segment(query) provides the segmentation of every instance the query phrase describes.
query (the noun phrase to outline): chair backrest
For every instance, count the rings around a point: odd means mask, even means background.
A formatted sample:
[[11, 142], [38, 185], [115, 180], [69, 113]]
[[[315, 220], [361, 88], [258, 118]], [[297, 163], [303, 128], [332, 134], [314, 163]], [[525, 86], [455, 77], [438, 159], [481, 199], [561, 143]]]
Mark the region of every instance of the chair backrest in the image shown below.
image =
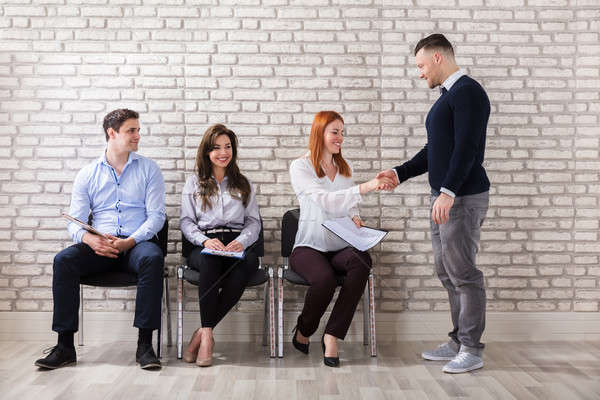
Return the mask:
[[160, 247], [164, 257], [166, 257], [168, 249], [167, 250], [168, 244], [168, 217], [165, 217], [165, 220], [163, 225], [160, 231], [156, 234], [157, 240], [156, 244]]
[[294, 244], [296, 235], [298, 228], [298, 223], [299, 219], [300, 211], [299, 209], [293, 209], [285, 212], [282, 220], [281, 237], [281, 257], [289, 257], [293, 249]]
[[[255, 254], [259, 257], [264, 257], [264, 240], [263, 223], [262, 218], [260, 219], [261, 227], [258, 239], [253, 245], [253, 250]], [[182, 232], [182, 256], [187, 259], [195, 246], [188, 240]]]

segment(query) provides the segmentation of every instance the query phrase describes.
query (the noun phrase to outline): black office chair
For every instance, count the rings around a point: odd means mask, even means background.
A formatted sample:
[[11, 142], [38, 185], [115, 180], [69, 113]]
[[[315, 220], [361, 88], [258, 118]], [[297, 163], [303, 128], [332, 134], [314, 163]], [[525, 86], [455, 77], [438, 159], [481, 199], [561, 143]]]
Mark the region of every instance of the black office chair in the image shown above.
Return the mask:
[[[78, 342], [79, 346], [84, 346], [83, 318], [84, 302], [83, 289], [83, 285], [101, 287], [128, 287], [137, 286], [137, 274], [131, 272], [121, 271], [109, 271], [109, 272], [91, 275], [81, 278], [80, 285], [80, 298], [79, 319]], [[167, 342], [168, 347], [172, 345], [171, 330], [171, 324], [169, 298], [168, 269], [165, 265], [164, 272], [164, 278], [163, 297], [161, 300], [161, 318], [157, 336], [157, 356], [161, 358], [162, 336], [162, 320], [163, 308], [166, 308], [167, 320], [167, 333], [168, 337]], [[166, 218], [163, 226], [156, 236], [150, 240], [154, 242], [159, 246], [166, 258], [167, 253], [168, 231], [168, 219]]]
[[[264, 291], [264, 311], [263, 334], [263, 346], [267, 346], [267, 333], [268, 331], [270, 342], [270, 357], [276, 357], [275, 344], [275, 314], [274, 307], [275, 303], [273, 282], [274, 278], [273, 270], [270, 266], [266, 271], [262, 264], [261, 259], [264, 255], [264, 238], [261, 220], [261, 229], [258, 240], [252, 245], [253, 250], [258, 257], [259, 268], [249, 282], [246, 287], [258, 286], [266, 283]], [[195, 285], [199, 280], [199, 273], [185, 265], [180, 265], [177, 269], [178, 284], [177, 289], [177, 355], [178, 359], [182, 359], [183, 335], [183, 314], [184, 280]], [[184, 237], [186, 236], [182, 234], [182, 255], [187, 264], [187, 259], [195, 246]]]
[[[289, 257], [294, 247], [300, 212], [299, 208], [286, 211], [282, 219], [281, 237], [281, 254], [284, 264], [278, 270], [278, 357], [283, 357], [283, 280], [299, 285], [309, 286], [308, 282], [289, 267]], [[372, 269], [371, 269], [363, 298], [363, 345], [368, 345], [370, 340], [371, 347], [370, 350], [372, 357], [376, 357], [375, 306], [374, 301], [374, 279]], [[344, 279], [344, 275], [337, 275], [337, 285], [342, 286]]]

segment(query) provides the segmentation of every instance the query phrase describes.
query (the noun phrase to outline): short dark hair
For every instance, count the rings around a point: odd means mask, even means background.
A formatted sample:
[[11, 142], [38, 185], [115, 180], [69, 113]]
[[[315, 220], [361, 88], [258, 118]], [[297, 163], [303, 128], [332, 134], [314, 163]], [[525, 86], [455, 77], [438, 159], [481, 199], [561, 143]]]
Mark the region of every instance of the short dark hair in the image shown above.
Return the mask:
[[108, 128], [112, 128], [114, 130], [118, 132], [121, 126], [126, 120], [131, 119], [139, 119], [139, 114], [135, 111], [127, 109], [118, 109], [113, 111], [112, 111], [105, 116], [103, 122], [103, 127], [105, 134], [106, 141], [109, 141]]
[[452, 45], [448, 40], [443, 34], [432, 34], [420, 40], [415, 47], [414, 54], [415, 56], [423, 47], [425, 50], [432, 49], [440, 49], [444, 50], [454, 56], [454, 51]]

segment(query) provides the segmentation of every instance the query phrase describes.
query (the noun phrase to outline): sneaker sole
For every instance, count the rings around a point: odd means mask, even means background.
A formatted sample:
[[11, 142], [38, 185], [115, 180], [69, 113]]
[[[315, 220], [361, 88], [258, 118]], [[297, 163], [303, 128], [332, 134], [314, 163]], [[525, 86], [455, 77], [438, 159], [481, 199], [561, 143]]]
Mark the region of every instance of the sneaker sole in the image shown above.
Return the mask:
[[39, 362], [35, 362], [34, 365], [41, 368], [50, 369], [52, 370], [57, 369], [68, 366], [74, 364], [78, 361], [74, 360], [76, 361], [69, 361], [61, 364], [57, 366], [53, 366], [44, 364]]
[[443, 371], [443, 372], [448, 373], [456, 374], [469, 372], [473, 370], [479, 369], [483, 367], [483, 362], [480, 362], [468, 368], [456, 369], [444, 366]]
[[423, 359], [431, 361], [449, 361], [453, 360], [456, 355], [451, 357], [435, 356], [428, 355], [424, 353], [422, 353], [421, 356]]

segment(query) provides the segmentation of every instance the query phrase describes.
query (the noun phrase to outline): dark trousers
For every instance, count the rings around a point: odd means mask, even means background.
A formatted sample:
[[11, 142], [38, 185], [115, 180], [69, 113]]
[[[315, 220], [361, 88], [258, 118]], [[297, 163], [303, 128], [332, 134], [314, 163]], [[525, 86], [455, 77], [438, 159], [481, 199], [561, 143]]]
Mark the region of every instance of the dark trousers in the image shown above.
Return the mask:
[[79, 294], [81, 277], [109, 271], [122, 270], [136, 273], [138, 277], [134, 326], [143, 329], [158, 329], [160, 324], [161, 301], [163, 289], [162, 281], [164, 269], [164, 258], [161, 250], [155, 243], [144, 241], [135, 246], [115, 259], [99, 256], [86, 244], [80, 243], [71, 246], [58, 253], [54, 258], [53, 271], [53, 298], [54, 302], [52, 330], [59, 333], [66, 332], [74, 332], [78, 330], [78, 311], [80, 304]]
[[292, 252], [289, 259], [291, 268], [310, 284], [306, 294], [304, 306], [302, 312], [298, 318], [298, 328], [303, 336], [309, 337], [317, 330], [320, 320], [332, 299], [337, 285], [336, 275], [345, 275], [344, 281], [325, 329], [325, 333], [344, 340], [349, 328], [357, 306], [363, 293], [370, 271], [372, 263], [370, 256], [367, 252], [361, 252], [353, 248], [348, 247], [336, 252], [321, 252], [308, 247], [297, 247]]
[[[456, 197], [450, 212], [450, 217], [446, 224], [438, 225], [430, 220], [434, 260], [437, 274], [442, 284], [448, 292], [453, 328], [449, 335], [456, 343], [466, 346], [469, 352], [480, 355], [484, 345], [480, 342], [485, 326], [486, 297], [483, 274], [476, 266], [476, 255], [480, 238], [481, 227], [487, 213], [489, 201], [489, 192], [484, 192], [479, 194]], [[434, 194], [431, 198], [431, 206], [435, 201], [438, 195]]]
[[[198, 290], [201, 320], [202, 327], [214, 328], [237, 303], [241, 297], [247, 284], [258, 269], [258, 257], [252, 250], [246, 251], [245, 258], [241, 260], [234, 258], [201, 254], [203, 247], [196, 247], [190, 254], [187, 261], [189, 267], [199, 272]], [[209, 238], [217, 238], [226, 245], [240, 234], [227, 232], [215, 234], [209, 234]], [[234, 263], [236, 264], [227, 274], [227, 272]]]

